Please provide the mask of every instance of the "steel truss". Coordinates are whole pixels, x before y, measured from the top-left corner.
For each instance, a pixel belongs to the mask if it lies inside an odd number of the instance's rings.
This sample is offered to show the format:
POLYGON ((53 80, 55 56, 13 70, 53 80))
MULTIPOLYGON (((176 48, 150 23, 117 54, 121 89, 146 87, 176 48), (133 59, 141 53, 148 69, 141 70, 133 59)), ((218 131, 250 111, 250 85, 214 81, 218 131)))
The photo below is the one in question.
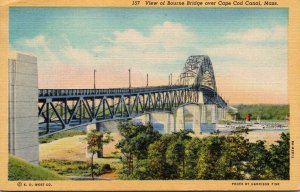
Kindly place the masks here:
POLYGON ((173 86, 161 88, 162 87, 147 88, 127 89, 127 93, 122 89, 90 90, 83 89, 71 90, 40 90, 39 99, 39 117, 40 123, 39 127, 47 134, 51 131, 55 131, 92 123, 116 119, 130 119, 153 111, 172 112, 182 105, 190 103, 198 103, 199 95, 199 91, 187 86, 173 86), (98 92, 98 94, 92 94, 98 92))

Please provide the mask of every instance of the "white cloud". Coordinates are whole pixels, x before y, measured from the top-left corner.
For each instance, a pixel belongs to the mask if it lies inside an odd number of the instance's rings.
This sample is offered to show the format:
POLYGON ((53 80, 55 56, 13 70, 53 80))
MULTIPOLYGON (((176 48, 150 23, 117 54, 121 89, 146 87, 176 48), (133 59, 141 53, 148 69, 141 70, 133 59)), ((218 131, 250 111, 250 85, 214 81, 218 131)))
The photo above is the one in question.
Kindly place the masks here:
POLYGON ((237 42, 205 48, 203 51, 213 59, 213 63, 218 86, 220 91, 224 93, 234 102, 257 102, 266 103, 271 102, 287 103, 287 47, 286 38, 287 34, 282 27, 277 26, 267 30, 251 29, 243 33, 225 34, 224 39, 228 39, 237 40, 237 42), (242 98, 252 98, 253 101, 242 98))
POLYGON ((98 53, 100 53, 104 51, 105 49, 105 47, 103 46, 97 45, 99 46, 96 46, 93 50, 93 52, 98 53))
POLYGON ((169 22, 166 22, 152 27, 147 35, 135 29, 128 29, 124 31, 118 31, 114 33, 112 38, 110 38, 110 46, 98 45, 92 50, 98 53, 97 63, 105 68, 106 65, 109 65, 109 68, 114 68, 119 71, 124 71, 130 68, 137 71, 146 71, 153 74, 163 73, 164 74, 173 72, 177 72, 182 69, 184 61, 189 54, 191 42, 199 42, 199 38, 194 34, 185 26, 179 23, 169 22), (180 67, 174 66, 174 62, 181 62, 180 67))
POLYGON ((139 32, 134 29, 129 29, 125 31, 121 32, 115 32, 115 36, 112 42, 113 42, 115 46, 142 48, 143 49, 166 49, 164 50, 174 49, 182 47, 190 42, 197 40, 196 36, 193 33, 189 32, 189 29, 183 25, 179 23, 165 22, 161 25, 157 25, 152 28, 148 37, 139 32))
MULTIPOLYGON (((27 46, 26 50, 30 50, 38 57, 40 78, 39 85, 41 87, 55 88, 56 87, 86 87, 93 84, 91 76, 94 68, 97 70, 97 74, 96 81, 101 82, 100 87, 122 87, 126 84, 128 76, 128 68, 132 68, 132 82, 133 86, 143 86, 145 82, 146 73, 149 73, 150 85, 156 85, 167 84, 169 72, 177 72, 181 70, 191 48, 189 43, 197 40, 196 36, 185 26, 179 23, 167 22, 151 27, 149 34, 145 34, 135 29, 130 29, 123 31, 116 31, 112 37, 104 37, 109 40, 109 44, 97 44, 94 48, 88 49, 72 45, 72 43, 65 34, 60 35, 61 41, 65 43, 59 45, 63 48, 58 49, 56 44, 48 44, 49 40, 43 35, 39 35, 31 39, 24 39, 19 41, 19 45, 23 45, 27 46), (176 62, 181 64, 175 67, 176 62)), ((176 77, 174 76, 174 82, 176 77)))
POLYGON ((274 90, 274 94, 286 94, 287 68, 287 57, 286 32, 284 27, 278 26, 268 29, 250 29, 246 31, 237 33, 224 34, 225 43, 228 39, 236 41, 234 43, 224 44, 220 44, 216 46, 201 48, 199 36, 191 32, 189 28, 179 23, 169 22, 166 22, 152 27, 147 35, 135 29, 128 29, 124 31, 117 31, 110 37, 102 37, 107 42, 96 45, 90 49, 85 49, 78 46, 73 46, 65 34, 61 38, 66 42, 62 49, 55 50, 49 40, 43 35, 39 35, 31 39, 23 40, 21 45, 29 47, 27 50, 32 50, 38 58, 39 66, 40 87, 56 88, 63 87, 73 88, 78 87, 85 88, 93 85, 93 68, 97 70, 97 87, 124 87, 127 83, 128 73, 127 69, 132 68, 132 82, 133 86, 141 86, 145 85, 145 81, 146 73, 149 73, 150 85, 160 85, 168 83, 168 77, 169 73, 173 73, 173 81, 176 82, 176 75, 182 68, 187 57, 194 53, 199 54, 208 54, 212 60, 218 86, 223 93, 229 95, 235 91, 250 91, 254 85, 256 90, 266 91, 265 92, 274 90), (268 90, 264 90, 267 83, 275 86, 269 86, 268 90))
POLYGON ((62 61, 66 61, 67 62, 66 64, 81 66, 83 67, 89 65, 94 65, 95 63, 95 57, 87 50, 83 49, 75 48, 71 46, 68 46, 61 50, 62 57, 61 58, 62 61))
POLYGON ((225 38, 230 40, 234 40, 242 42, 252 43, 257 42, 263 42, 265 41, 276 42, 284 40, 288 39, 287 38, 287 27, 277 25, 279 26, 275 26, 272 28, 266 29, 258 28, 250 29, 246 31, 229 33, 225 34, 225 38))
POLYGON ((26 39, 24 42, 25 45, 29 47, 35 48, 37 47, 46 46, 47 44, 46 40, 45 39, 44 35, 39 35, 31 39, 26 39))

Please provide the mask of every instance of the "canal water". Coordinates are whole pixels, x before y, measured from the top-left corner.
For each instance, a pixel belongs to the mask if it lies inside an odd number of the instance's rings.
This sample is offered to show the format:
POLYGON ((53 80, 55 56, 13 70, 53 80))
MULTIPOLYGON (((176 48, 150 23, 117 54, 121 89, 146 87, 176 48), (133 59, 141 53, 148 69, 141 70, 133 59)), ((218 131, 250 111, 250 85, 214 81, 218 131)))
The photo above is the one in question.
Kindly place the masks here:
MULTIPOLYGON (((204 133, 210 133, 218 130, 222 133, 228 133, 232 131, 236 130, 236 128, 228 126, 228 127, 218 124, 201 124, 201 132, 204 133)), ((273 127, 263 128, 257 128, 249 126, 249 130, 252 132, 285 132, 285 133, 289 132, 287 128, 277 128, 273 127)), ((152 123, 154 130, 160 131, 158 132, 163 133, 164 133, 165 130, 164 125, 163 123, 156 122, 152 123)), ((186 122, 185 125, 185 129, 188 130, 193 130, 193 123, 191 122, 186 122)))

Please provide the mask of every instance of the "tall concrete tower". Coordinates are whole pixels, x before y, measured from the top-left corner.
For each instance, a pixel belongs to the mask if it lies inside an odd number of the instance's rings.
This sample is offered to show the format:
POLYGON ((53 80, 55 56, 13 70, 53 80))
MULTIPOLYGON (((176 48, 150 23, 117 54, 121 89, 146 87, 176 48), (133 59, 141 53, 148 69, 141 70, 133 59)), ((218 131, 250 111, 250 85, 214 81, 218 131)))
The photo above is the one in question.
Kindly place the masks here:
POLYGON ((38 80, 37 59, 36 57, 19 53, 10 53, 8 62, 9 92, 9 110, 9 153, 16 156, 21 158, 33 164, 38 164, 39 160, 38 123, 38 80))

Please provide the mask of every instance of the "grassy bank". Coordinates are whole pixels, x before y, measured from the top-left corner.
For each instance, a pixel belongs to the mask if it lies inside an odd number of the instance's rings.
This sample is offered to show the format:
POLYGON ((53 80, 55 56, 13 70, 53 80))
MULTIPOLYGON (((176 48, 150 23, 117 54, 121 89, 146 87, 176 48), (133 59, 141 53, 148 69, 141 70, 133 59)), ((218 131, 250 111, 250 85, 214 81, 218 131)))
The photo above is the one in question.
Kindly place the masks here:
POLYGON ((43 168, 38 166, 34 166, 31 164, 25 161, 14 156, 10 156, 9 159, 9 169, 8 176, 9 180, 64 180, 68 178, 59 175, 55 173, 43 168))
MULTIPOLYGON (((70 176, 89 176, 91 175, 91 171, 89 162, 81 161, 77 161, 59 160, 44 160, 40 162, 41 166, 53 171, 61 175, 70 176)), ((112 170, 109 164, 103 164, 95 163, 94 166, 94 176, 98 176, 105 173, 110 173, 112 170)))
POLYGON ((39 141, 41 143, 49 143, 55 140, 62 139, 60 138, 70 137, 78 135, 85 135, 86 133, 86 131, 80 130, 70 130, 68 131, 60 132, 49 136, 47 137, 40 138, 39 141))

